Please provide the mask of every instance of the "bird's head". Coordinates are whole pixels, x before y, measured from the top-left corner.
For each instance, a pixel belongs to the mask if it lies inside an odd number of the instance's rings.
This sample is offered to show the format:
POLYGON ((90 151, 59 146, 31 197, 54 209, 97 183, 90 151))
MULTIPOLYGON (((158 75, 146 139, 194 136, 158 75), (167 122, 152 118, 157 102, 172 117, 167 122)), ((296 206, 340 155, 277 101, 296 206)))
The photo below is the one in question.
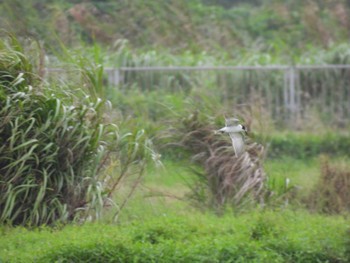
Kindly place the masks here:
POLYGON ((248 135, 248 133, 247 129, 244 125, 240 125, 241 128, 243 132, 247 135, 248 135))

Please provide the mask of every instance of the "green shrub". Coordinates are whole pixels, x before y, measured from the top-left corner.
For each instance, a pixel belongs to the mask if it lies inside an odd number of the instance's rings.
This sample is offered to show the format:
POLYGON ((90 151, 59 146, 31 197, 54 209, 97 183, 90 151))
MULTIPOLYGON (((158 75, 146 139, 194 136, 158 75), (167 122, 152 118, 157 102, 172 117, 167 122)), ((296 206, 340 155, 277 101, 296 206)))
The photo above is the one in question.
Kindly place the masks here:
POLYGON ((333 133, 322 134, 300 133, 283 133, 279 134, 277 133, 262 139, 258 135, 256 139, 259 141, 264 140, 267 145, 267 151, 268 157, 275 158, 279 158, 285 156, 303 159, 317 156, 323 153, 328 154, 334 156, 349 155, 350 139, 350 135, 345 135, 333 133))
POLYGON ((58 221, 72 220, 79 212, 91 209, 98 213, 103 204, 102 200, 103 188, 98 176, 103 162, 107 157, 108 145, 116 135, 114 127, 104 125, 101 115, 103 101, 98 99, 91 104, 65 105, 60 98, 42 93, 39 88, 40 83, 31 70, 31 66, 15 39, 6 39, 0 45, 0 160, 0 189, 1 193, 0 202, 0 222, 14 224, 28 224, 32 225, 49 224, 58 221))
POLYGON ((339 217, 325 217, 294 211, 266 211, 249 213, 236 217, 226 215, 220 218, 207 214, 192 214, 185 217, 173 216, 167 216, 128 223, 124 225, 88 224, 81 226, 70 225, 60 230, 44 228, 30 231, 22 228, 3 229, 0 241, 0 257, 6 262, 267 262, 348 262, 349 258, 345 255, 347 228, 346 219, 339 217))

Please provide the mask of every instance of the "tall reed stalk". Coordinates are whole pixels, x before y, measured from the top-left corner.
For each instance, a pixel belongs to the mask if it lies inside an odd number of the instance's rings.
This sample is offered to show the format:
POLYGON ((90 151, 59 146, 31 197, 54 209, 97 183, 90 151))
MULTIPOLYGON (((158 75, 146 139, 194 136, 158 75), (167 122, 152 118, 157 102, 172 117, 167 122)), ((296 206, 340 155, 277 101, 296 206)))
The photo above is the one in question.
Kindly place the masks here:
MULTIPOLYGON (((106 174, 105 169, 110 167, 113 158, 122 171, 120 177, 127 175, 131 167, 135 170, 139 163, 143 162, 150 148, 145 145, 147 140, 139 141, 145 137, 141 131, 135 138, 132 132, 123 134, 115 125, 105 123, 106 118, 104 114, 106 101, 98 97, 98 92, 91 91, 91 96, 83 97, 79 100, 69 87, 61 86, 66 91, 62 93, 54 93, 58 89, 57 85, 52 87, 44 82, 44 89, 37 87, 42 85, 42 81, 32 72, 32 67, 15 38, 8 38, 0 43, 0 180, 0 222, 14 224, 38 225, 69 221, 78 218, 83 218, 91 215, 95 218, 100 218, 106 200, 116 188, 109 188, 112 182, 116 180, 115 176, 106 174), (67 93, 76 99, 66 99, 67 93)), ((93 69, 86 73, 93 88, 100 87, 99 81, 93 74, 93 69)))

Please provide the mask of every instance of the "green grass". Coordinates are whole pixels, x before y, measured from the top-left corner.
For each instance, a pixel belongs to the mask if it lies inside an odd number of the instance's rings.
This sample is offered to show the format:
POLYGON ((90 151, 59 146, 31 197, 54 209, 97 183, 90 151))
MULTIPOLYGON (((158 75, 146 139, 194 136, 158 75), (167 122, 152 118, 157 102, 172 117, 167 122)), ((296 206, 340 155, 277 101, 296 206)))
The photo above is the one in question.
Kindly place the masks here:
MULTIPOLYGON (((175 212, 184 215, 197 210, 191 204, 189 198, 191 191, 191 186, 195 181, 195 176, 189 168, 188 163, 181 161, 173 161, 169 159, 164 159, 162 168, 153 166, 149 167, 144 177, 142 182, 128 202, 128 204, 124 209, 119 218, 120 222, 127 222, 130 220, 141 220, 145 218, 167 214, 175 212)), ((321 173, 321 158, 310 158, 304 160, 284 157, 279 159, 267 159, 264 163, 264 168, 268 179, 266 183, 269 191, 273 192, 272 198, 266 199, 266 204, 275 207, 281 207, 285 206, 285 199, 293 207, 307 207, 311 193, 315 190, 321 173), (289 186, 286 188, 286 179, 289 179, 289 186)), ((124 187, 129 190, 133 182, 134 181, 125 182, 124 187)), ((348 159, 336 158, 332 161, 342 160, 346 161, 348 159)), ((119 191, 119 199, 117 198, 116 202, 122 198, 121 191, 119 191)), ((241 211, 252 211, 252 208, 248 208, 241 211)), ((242 213, 233 210, 233 214, 242 213)), ((231 209, 226 212, 231 213, 231 209)))
POLYGON ((296 159, 286 157, 282 159, 270 159, 265 162, 264 167, 266 172, 268 176, 271 180, 281 180, 285 181, 287 178, 290 180, 290 184, 296 186, 301 187, 300 191, 309 192, 316 183, 320 173, 319 163, 317 158, 307 159, 306 160, 296 159))
MULTIPOLYGON (((133 195, 128 199, 127 204, 118 218, 119 222, 128 222, 131 220, 142 220, 151 217, 174 213, 186 215, 190 211, 196 210, 192 207, 191 208, 185 196, 190 192, 189 184, 194 177, 186 165, 182 163, 165 160, 159 168, 153 165, 149 166, 145 175, 139 183, 133 195)), ((133 178, 130 179, 123 182, 122 186, 118 191, 118 195, 115 196, 115 201, 118 205, 124 200, 135 182, 133 178)), ((114 210, 112 208, 106 213, 105 220, 107 222, 114 210)))
POLYGON ((257 211, 236 217, 226 216, 219 218, 210 214, 193 213, 186 216, 167 215, 149 218, 122 225, 99 224, 69 225, 61 229, 54 229, 44 228, 33 230, 28 230, 20 227, 10 229, 2 228, 2 237, 0 241, 0 259, 5 262, 327 262, 347 262, 347 232, 349 225, 346 219, 339 217, 329 217, 313 215, 303 212, 281 211, 269 211, 261 212, 257 211))
MULTIPOLYGON (((184 195, 189 191, 188 183, 193 177, 186 162, 179 160, 164 159, 161 167, 150 166, 119 217, 119 224, 99 223, 88 223, 82 226, 71 224, 61 228, 45 228, 27 229, 20 227, 14 228, 0 227, 0 262, 205 262, 346 262, 350 261, 349 250, 349 224, 347 218, 340 216, 328 216, 309 213, 303 210, 294 210, 284 208, 247 210, 237 215, 228 212, 220 218, 210 212, 202 213, 190 206, 184 195)), ((289 177, 292 185, 300 186, 300 190, 306 197, 316 183, 320 173, 319 158, 286 158, 266 159, 264 166, 265 170, 270 179, 283 180, 289 177)), ((117 203, 123 200, 135 182, 133 177, 127 177, 121 185, 115 198, 117 203)), ((104 214, 104 222, 108 222, 115 212, 112 208, 104 214)))
MULTIPOLYGON (((149 167, 144 177, 142 182, 128 202, 128 204, 119 218, 120 222, 126 222, 129 220, 141 219, 154 216, 159 216, 175 212, 179 214, 186 215, 190 212, 196 211, 196 208, 191 206, 191 187, 195 182, 195 176, 187 163, 179 160, 173 161, 169 159, 164 159, 162 167, 158 168, 154 167, 149 167)), ((280 208, 285 206, 298 209, 312 206, 313 200, 313 193, 316 189, 320 179, 321 172, 322 158, 316 157, 303 160, 299 159, 285 157, 277 159, 266 159, 263 166, 267 176, 266 186, 268 191, 266 195, 265 204, 268 207, 280 208), (286 179, 290 180, 288 186, 286 184, 286 179)), ((233 211, 227 208, 227 213, 238 214, 254 210, 255 205, 252 207, 233 211)), ((336 157, 331 159, 331 162, 336 164, 338 161, 349 162, 347 158, 336 157)), ((127 182, 125 188, 133 182, 127 182)))
POLYGON ((158 186, 162 186, 171 188, 179 186, 184 184, 184 183, 193 179, 193 175, 188 167, 185 162, 175 162, 167 159, 162 162, 162 167, 151 166, 149 167, 145 181, 148 184, 158 186))
MULTIPOLYGON (((313 187, 316 184, 320 174, 320 162, 319 158, 309 158, 304 160, 285 157, 280 159, 267 159, 264 163, 264 168, 269 180, 279 180, 284 181, 288 178, 290 180, 290 184, 299 188, 301 192, 308 194, 313 187)), ((195 176, 186 163, 182 161, 173 161, 166 159, 163 163, 163 167, 157 168, 153 166, 148 169, 147 174, 144 179, 144 184, 155 189, 164 190, 168 190, 173 193, 179 192, 182 193, 190 190, 188 186, 195 178, 195 176)))

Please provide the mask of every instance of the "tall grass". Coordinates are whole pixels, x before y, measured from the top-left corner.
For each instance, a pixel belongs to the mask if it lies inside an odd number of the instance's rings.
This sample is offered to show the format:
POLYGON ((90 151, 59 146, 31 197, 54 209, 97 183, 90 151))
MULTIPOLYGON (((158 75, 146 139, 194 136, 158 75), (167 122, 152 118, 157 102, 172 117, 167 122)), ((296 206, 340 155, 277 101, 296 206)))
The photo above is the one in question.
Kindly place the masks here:
POLYGON ((65 105, 60 98, 45 95, 37 90, 40 79, 35 80, 34 74, 29 63, 15 39, 11 38, 2 42, 1 49, 1 136, 2 144, 0 157, 1 183, 1 190, 3 194, 0 201, 1 221, 12 224, 30 224, 34 225, 47 224, 59 221, 63 222, 74 218, 79 210, 95 210, 99 214, 103 205, 102 201, 103 189, 98 179, 98 172, 104 159, 108 157, 107 153, 110 142, 116 137, 113 126, 104 125, 98 114, 102 101, 98 100, 88 105, 65 105))
POLYGON ((37 225, 68 221, 78 218, 91 217, 95 219, 100 218, 104 206, 116 191, 121 179, 133 172, 142 175, 147 156, 152 153, 152 146, 142 129, 129 132, 119 130, 117 126, 106 123, 106 101, 99 97, 100 81, 94 74, 94 68, 81 69, 89 79, 83 78, 81 83, 89 83, 91 88, 81 90, 76 94, 72 92, 77 88, 61 85, 63 92, 55 93, 58 88, 57 83, 51 87, 36 76, 21 47, 15 38, 10 37, 1 42, 0 59, 0 91, 1 117, 0 132, 1 147, 0 152, 1 195, 0 202, 0 219, 1 223, 37 225), (82 94, 89 94, 92 96, 78 97, 82 94), (74 98, 66 98, 67 94, 74 98))
POLYGON ((312 192, 309 194, 308 199, 305 200, 309 208, 314 211, 330 214, 339 213, 348 213, 350 210, 349 194, 350 184, 350 168, 348 162, 345 160, 339 160, 331 161, 327 156, 323 156, 320 159, 320 176, 312 192))

